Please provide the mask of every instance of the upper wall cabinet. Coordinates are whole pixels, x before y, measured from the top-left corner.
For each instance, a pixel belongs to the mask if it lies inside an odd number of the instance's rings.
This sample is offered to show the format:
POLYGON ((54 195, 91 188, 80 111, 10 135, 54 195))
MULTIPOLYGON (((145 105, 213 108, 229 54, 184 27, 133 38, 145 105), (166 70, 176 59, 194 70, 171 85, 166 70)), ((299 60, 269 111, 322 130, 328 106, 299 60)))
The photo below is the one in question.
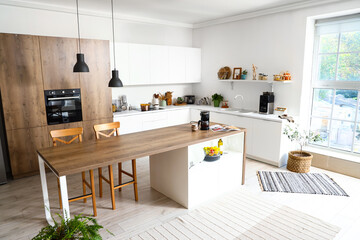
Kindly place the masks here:
POLYGON ((7 34, 0 34, 0 84, 6 129, 9 130, 32 127, 38 127, 46 125, 46 118, 44 102, 44 97, 39 45, 39 38, 36 36, 7 34))
POLYGON ((154 45, 150 47, 150 82, 153 83, 161 84, 165 84, 169 82, 169 48, 168 46, 154 45))
POLYGON ((186 82, 193 83, 197 82, 201 82, 201 49, 195 48, 187 48, 186 51, 186 82))
POLYGON ((169 81, 172 83, 184 83, 188 82, 186 79, 186 53, 187 48, 179 47, 171 47, 169 50, 169 81))
MULTIPOLYGON (((41 61, 43 74, 44 86, 44 90, 55 89, 65 89, 80 88, 79 78, 79 74, 73 74, 73 68, 76 62, 76 53, 78 53, 78 45, 76 39, 69 38, 47 37, 39 37, 40 41, 41 61)), ((87 62, 87 55, 85 55, 85 62, 87 62)))
POLYGON ((133 85, 146 85, 150 83, 150 47, 149 45, 137 44, 130 44, 129 47, 129 64, 130 84, 133 85))
MULTIPOLYGON (((117 68, 119 71, 120 78, 125 86, 134 85, 148 85, 165 84, 188 83, 201 82, 201 49, 197 48, 178 47, 159 45, 131 44, 123 43, 116 43, 116 53, 117 68)), ((112 51, 109 55, 113 56, 112 51)), ((113 57, 111 59, 113 66, 113 57)))

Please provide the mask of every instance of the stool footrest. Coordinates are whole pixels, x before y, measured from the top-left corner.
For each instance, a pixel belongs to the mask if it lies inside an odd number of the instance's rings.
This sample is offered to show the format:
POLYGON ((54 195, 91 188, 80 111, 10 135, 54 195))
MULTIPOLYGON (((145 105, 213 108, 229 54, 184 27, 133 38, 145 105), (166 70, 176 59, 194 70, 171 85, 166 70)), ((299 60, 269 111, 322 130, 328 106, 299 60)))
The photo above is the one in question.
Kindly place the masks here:
POLYGON ((82 195, 81 195, 77 197, 69 198, 69 202, 71 202, 83 199, 92 197, 92 193, 88 193, 90 194, 82 195))
POLYGON ((136 182, 133 180, 119 185, 114 186, 114 189, 118 189, 131 184, 134 184, 136 182))

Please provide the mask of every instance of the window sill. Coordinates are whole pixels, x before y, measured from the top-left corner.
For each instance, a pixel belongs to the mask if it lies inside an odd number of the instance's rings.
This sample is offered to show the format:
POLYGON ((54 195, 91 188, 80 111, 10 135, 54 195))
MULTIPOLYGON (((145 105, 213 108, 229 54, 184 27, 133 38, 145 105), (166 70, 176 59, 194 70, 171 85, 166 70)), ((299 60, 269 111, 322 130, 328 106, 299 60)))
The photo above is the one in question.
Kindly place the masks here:
POLYGON ((303 150, 315 153, 332 157, 342 159, 348 161, 359 163, 360 163, 360 156, 359 154, 347 153, 340 152, 335 150, 331 150, 326 148, 313 146, 305 146, 303 149, 303 150))

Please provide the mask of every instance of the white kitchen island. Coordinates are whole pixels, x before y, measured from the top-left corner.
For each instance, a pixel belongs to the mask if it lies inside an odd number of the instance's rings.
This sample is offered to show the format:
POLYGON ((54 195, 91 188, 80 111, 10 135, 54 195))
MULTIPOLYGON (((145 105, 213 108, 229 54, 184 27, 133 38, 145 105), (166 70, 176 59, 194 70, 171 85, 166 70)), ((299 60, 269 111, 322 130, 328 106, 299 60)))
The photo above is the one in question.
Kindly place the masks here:
POLYGON ((151 187, 187 208, 191 209, 200 204, 215 198, 225 193, 236 189, 242 184, 243 174, 244 148, 244 132, 239 132, 238 134, 222 137, 224 149, 224 153, 219 160, 212 162, 203 161, 204 157, 203 147, 217 146, 219 138, 207 141, 170 151, 150 156, 150 177, 151 187))

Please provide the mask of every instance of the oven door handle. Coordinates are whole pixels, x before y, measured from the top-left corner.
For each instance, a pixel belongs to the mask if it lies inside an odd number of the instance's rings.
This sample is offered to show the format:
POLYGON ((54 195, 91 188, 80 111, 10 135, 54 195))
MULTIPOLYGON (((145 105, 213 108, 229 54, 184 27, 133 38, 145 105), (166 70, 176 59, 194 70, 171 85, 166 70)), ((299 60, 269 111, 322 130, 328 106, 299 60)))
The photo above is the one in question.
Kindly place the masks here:
POLYGON ((73 97, 62 97, 48 98, 49 101, 54 100, 60 100, 75 99, 80 99, 80 96, 75 96, 73 97))

